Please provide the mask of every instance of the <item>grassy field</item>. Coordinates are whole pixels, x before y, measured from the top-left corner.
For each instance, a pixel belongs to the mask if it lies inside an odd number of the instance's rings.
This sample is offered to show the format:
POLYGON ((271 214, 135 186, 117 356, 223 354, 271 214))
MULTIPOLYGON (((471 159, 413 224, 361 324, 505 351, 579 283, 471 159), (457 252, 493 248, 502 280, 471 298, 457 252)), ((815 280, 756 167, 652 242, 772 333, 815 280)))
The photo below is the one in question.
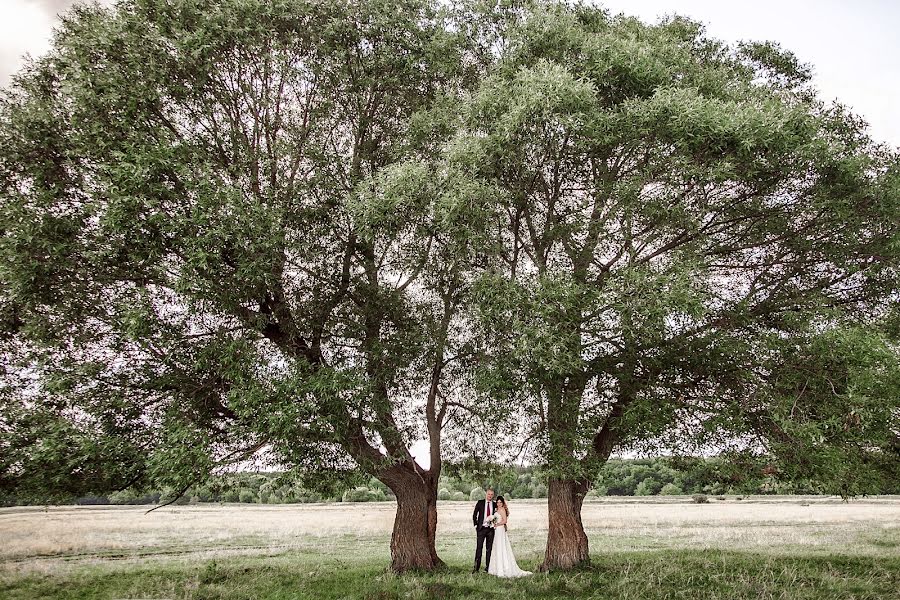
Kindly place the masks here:
MULTIPOLYGON (((584 520, 591 542, 592 568, 569 574, 540 574, 513 582, 469 573, 474 549, 470 502, 440 502, 438 549, 448 568, 437 574, 396 576, 384 570, 390 560, 388 546, 394 506, 390 503, 290 505, 203 505, 168 507, 145 515, 146 507, 17 507, 0 509, 0 599, 49 598, 158 599, 419 598, 710 598, 786 598, 900 599, 900 497, 865 498, 845 503, 833 497, 731 497, 695 505, 686 497, 647 498, 607 498, 584 505, 584 520)), ((533 571, 541 561, 546 534, 546 501, 513 501, 509 532, 520 566, 533 571)))

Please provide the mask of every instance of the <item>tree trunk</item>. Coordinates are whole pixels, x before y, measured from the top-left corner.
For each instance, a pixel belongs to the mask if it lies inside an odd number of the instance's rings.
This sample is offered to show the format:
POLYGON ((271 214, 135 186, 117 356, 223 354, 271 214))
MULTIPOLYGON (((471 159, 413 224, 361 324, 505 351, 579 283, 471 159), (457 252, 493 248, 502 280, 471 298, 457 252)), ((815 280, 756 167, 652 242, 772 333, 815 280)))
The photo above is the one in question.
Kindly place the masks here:
POLYGON ((581 565, 589 564, 588 540, 581 519, 581 510, 584 497, 590 482, 562 479, 551 479, 549 483, 548 496, 548 508, 549 528, 544 562, 540 567, 540 571, 565 570, 581 565))
POLYGON ((437 495, 430 481, 425 481, 416 473, 408 472, 399 477, 393 476, 383 477, 382 481, 394 492, 397 502, 397 507, 390 547, 391 551, 391 570, 398 574, 412 570, 432 570, 444 564, 437 556, 435 542, 437 515, 436 503, 437 495))
POLYGON ((436 476, 431 476, 426 479, 426 488, 428 508, 428 541, 433 562, 435 567, 440 567, 444 566, 444 562, 438 557, 436 550, 436 532, 438 516, 437 509, 437 490, 438 480, 436 476))
POLYGON ((538 568, 542 571, 565 570, 584 564, 589 564, 588 540, 582 524, 581 511, 584 497, 590 485, 590 479, 575 478, 574 473, 579 472, 583 466, 574 453, 579 410, 587 379, 584 374, 577 374, 548 384, 546 388, 548 400, 547 425, 552 457, 557 457, 554 462, 560 473, 573 473, 567 478, 559 477, 550 479, 548 489, 548 535, 544 563, 538 568))

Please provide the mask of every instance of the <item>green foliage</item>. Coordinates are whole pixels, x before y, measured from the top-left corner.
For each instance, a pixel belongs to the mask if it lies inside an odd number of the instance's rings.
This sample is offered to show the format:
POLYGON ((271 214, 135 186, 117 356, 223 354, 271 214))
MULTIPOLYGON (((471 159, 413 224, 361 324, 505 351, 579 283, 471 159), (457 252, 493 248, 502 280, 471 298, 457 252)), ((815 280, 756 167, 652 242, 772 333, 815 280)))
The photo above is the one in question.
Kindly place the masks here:
POLYGON ((239 491, 236 489, 228 489, 219 496, 219 500, 222 502, 229 502, 227 503, 239 502, 239 491))
POLYGON ((587 492, 586 497, 594 498, 601 497, 608 495, 608 490, 603 486, 597 486, 595 485, 587 492))
POLYGON ((666 483, 661 489, 659 493, 661 495, 667 496, 668 495, 680 495, 685 494, 681 487, 673 483, 666 483))
POLYGON ((650 480, 645 479, 638 484, 635 489, 634 495, 638 496, 642 496, 655 495, 654 488, 655 487, 650 484, 650 480))
MULTIPOLYGON (((450 462, 445 465, 445 473, 444 484, 469 495, 473 492, 473 488, 481 489, 483 494, 488 487, 494 488, 495 496, 513 494, 515 489, 524 478, 530 480, 531 474, 523 473, 527 469, 520 467, 511 467, 470 456, 462 460, 450 462)), ((530 494, 521 495, 517 497, 529 497, 530 494)))
MULTIPOLYGON (((843 495, 881 487, 897 470, 896 434, 859 415, 865 409, 882 424, 896 422, 898 395, 891 382, 899 348, 871 344, 888 368, 876 378, 864 366, 855 403, 838 386, 814 385, 804 399, 824 406, 793 421, 790 412, 814 355, 793 359, 791 348, 821 334, 840 346, 848 365, 862 356, 850 331, 877 332, 900 287, 898 153, 869 139, 863 123, 843 108, 824 105, 808 85, 811 69, 776 44, 748 42, 732 48, 706 36, 701 25, 679 17, 652 26, 608 15, 598 8, 549 2, 534 5, 510 25, 508 44, 490 75, 481 81, 466 109, 467 140, 459 140, 447 153, 501 191, 495 248, 472 291, 480 348, 475 390, 515 405, 520 416, 531 424, 529 455, 555 478, 592 481, 615 448, 680 452, 743 446, 743 440, 759 440, 758 454, 778 455, 780 480, 817 481, 843 495)), ((669 474, 651 481, 637 473, 609 493, 658 493, 665 484, 681 485, 669 474)), ((708 492, 724 493, 716 482, 708 492)))
MULTIPOLYGON (((193 497, 195 497, 198 502, 209 502, 213 500, 213 495, 209 487, 205 486, 199 486, 193 490, 193 497)), ((265 500, 260 500, 263 502, 265 500)))
MULTIPOLYGON (((669 457, 649 459, 612 459, 602 469, 587 496, 593 498, 611 495, 682 495, 701 494, 709 496, 724 494, 829 494, 827 490, 811 481, 780 481, 769 458, 754 463, 740 462, 733 456, 706 457, 669 457)), ((247 472, 212 478, 204 485, 191 488, 181 502, 257 502, 264 504, 348 501, 355 495, 367 501, 393 500, 392 492, 376 479, 370 480, 369 485, 348 488, 333 496, 325 496, 297 485, 276 485, 284 477, 284 473, 257 473, 247 472)), ((60 503, 157 504, 163 494, 172 492, 129 489, 106 496, 87 496, 63 498, 60 503)), ((517 487, 512 491, 495 486, 495 491, 510 498, 546 498, 547 492, 540 470, 533 467, 517 467, 517 487)), ((483 489, 467 481, 444 475, 441 479, 438 495, 439 500, 469 501, 474 491, 476 500, 483 498, 483 489)), ((897 480, 865 489, 861 492, 867 495, 900 494, 897 480)), ((49 499, 8 497, 6 504, 45 504, 49 499)))
POLYGON ((351 490, 347 490, 343 495, 342 500, 344 502, 360 502, 383 501, 386 499, 384 492, 380 490, 374 490, 364 487, 357 487, 351 490))
POLYGON ((600 471, 595 484, 606 489, 608 495, 653 495, 658 494, 664 485, 680 480, 679 474, 671 467, 666 459, 620 460, 613 459, 606 463, 600 471))
POLYGON ((795 55, 781 48, 777 43, 771 42, 747 42, 739 44, 739 53, 751 62, 758 69, 758 74, 766 76, 780 84, 790 87, 809 81, 812 75, 810 66, 801 64, 795 55))
POLYGON ((900 467, 895 455, 897 448, 895 425, 900 409, 900 361, 896 348, 880 332, 860 327, 829 330, 800 339, 794 345, 781 348, 770 363, 773 385, 766 389, 771 408, 772 449, 776 459, 779 479, 794 482, 822 482, 823 491, 849 497, 890 484, 900 478, 900 467))
MULTIPOLYGON (((0 230, 0 312, 5 370, 0 399, 0 423, 12 433, 0 442, 0 489, 21 499, 98 493, 133 485, 170 487, 176 492, 204 483, 214 469, 254 458, 263 447, 308 489, 334 496, 381 473, 417 438, 420 416, 405 405, 411 389, 429 385, 436 363, 439 377, 460 380, 463 359, 444 366, 445 356, 466 354, 454 323, 466 292, 464 282, 490 210, 490 191, 435 155, 457 124, 461 77, 473 83, 461 57, 470 43, 452 27, 453 14, 437 2, 312 2, 248 0, 211 5, 189 1, 124 0, 111 9, 81 4, 65 14, 49 52, 18 73, 0 101, 0 230)), ((268 503, 312 498, 296 490, 271 488, 260 498, 268 503)), ((235 491, 208 494, 234 502, 235 491)), ((456 419, 457 406, 440 413, 456 419)))
POLYGON ((130 489, 111 493, 108 497, 111 504, 132 504, 138 497, 134 490, 130 489))

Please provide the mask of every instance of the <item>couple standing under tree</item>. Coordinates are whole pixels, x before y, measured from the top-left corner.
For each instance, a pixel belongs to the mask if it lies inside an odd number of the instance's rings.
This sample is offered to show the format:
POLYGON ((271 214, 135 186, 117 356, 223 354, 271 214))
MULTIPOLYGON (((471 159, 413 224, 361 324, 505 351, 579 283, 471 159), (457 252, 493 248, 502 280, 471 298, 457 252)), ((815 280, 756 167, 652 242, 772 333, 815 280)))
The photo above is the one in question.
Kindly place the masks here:
POLYGON ((506 525, 509 514, 509 510, 504 498, 500 495, 495 502, 493 499, 494 491, 489 487, 486 492, 486 499, 477 501, 473 515, 473 523, 476 528, 476 545, 475 562, 473 573, 477 573, 481 569, 482 547, 485 546, 485 571, 490 574, 501 577, 519 577, 533 574, 518 568, 507 533, 506 525))

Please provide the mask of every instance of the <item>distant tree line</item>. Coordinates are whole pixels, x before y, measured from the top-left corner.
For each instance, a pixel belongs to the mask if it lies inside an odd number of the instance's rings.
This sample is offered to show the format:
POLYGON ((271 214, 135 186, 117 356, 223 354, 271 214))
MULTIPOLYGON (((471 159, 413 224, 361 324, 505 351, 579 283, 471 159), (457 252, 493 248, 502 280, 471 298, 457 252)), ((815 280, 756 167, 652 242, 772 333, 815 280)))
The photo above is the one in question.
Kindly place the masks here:
MULTIPOLYGON (((643 459, 612 459, 603 467, 588 494, 588 498, 612 496, 695 495, 758 495, 823 494, 828 492, 813 482, 779 482, 765 467, 741 468, 719 457, 659 457, 643 459)), ((359 502, 394 501, 395 497, 388 487, 374 477, 363 480, 335 495, 324 495, 304 488, 296 482, 285 481, 285 474, 242 472, 217 477, 183 495, 175 504, 213 503, 294 504, 325 502, 359 502)), ((438 497, 439 501, 473 501, 484 498, 485 490, 490 487, 508 499, 539 499, 547 497, 547 476, 537 467, 494 467, 487 476, 458 470, 440 477, 438 497)), ((175 495, 175 489, 140 490, 130 488, 103 496, 71 497, 70 504, 110 504, 117 505, 156 504, 168 501, 175 495)), ((868 495, 900 494, 900 481, 877 489, 867 490, 868 495)), ((36 500, 27 501, 13 496, 0 497, 0 504, 7 506, 43 503, 36 500)))

